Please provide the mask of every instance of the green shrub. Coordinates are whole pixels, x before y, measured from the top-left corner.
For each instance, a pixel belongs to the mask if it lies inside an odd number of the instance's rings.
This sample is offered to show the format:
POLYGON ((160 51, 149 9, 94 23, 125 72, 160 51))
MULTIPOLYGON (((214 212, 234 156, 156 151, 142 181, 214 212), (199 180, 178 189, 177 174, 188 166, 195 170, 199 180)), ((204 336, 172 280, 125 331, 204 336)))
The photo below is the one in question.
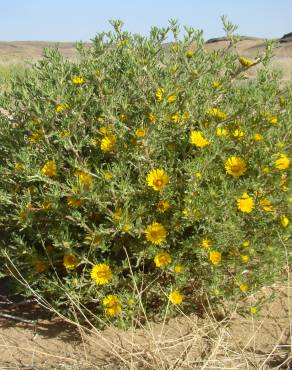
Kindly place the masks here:
POLYGON ((272 43, 267 43, 266 53, 255 63, 236 54, 234 46, 233 26, 225 21, 225 28, 230 39, 230 48, 206 52, 201 32, 188 28, 182 38, 174 20, 167 29, 152 28, 149 37, 128 34, 121 29, 121 22, 114 21, 114 32, 97 34, 90 49, 79 44, 80 59, 75 63, 67 61, 55 50, 47 50, 44 56, 24 77, 14 79, 11 92, 6 94, 4 108, 14 116, 9 119, 1 115, 0 184, 1 208, 0 212, 1 249, 4 260, 1 273, 21 275, 32 289, 60 309, 75 311, 70 297, 100 318, 104 316, 123 322, 140 313, 140 300, 151 315, 164 314, 162 305, 170 304, 170 314, 178 304, 186 312, 197 311, 206 298, 215 305, 223 299, 241 299, 278 279, 287 261, 288 252, 289 214, 288 174, 291 149, 291 92, 282 90, 279 75, 268 68, 272 43), (247 80, 244 72, 262 62, 256 78, 247 80), (175 42, 164 44, 170 32, 175 42))

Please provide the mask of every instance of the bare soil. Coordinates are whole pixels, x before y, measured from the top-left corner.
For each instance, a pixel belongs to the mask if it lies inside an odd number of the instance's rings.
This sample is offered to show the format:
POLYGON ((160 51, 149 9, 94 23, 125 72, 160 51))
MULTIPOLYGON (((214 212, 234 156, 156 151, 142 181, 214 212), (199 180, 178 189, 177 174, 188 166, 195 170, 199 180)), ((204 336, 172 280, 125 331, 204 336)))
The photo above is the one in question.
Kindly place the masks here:
MULTIPOLYGON (((64 369, 68 370, 119 369, 163 370, 168 369, 188 370, 199 369, 263 369, 292 369, 292 364, 292 287, 276 285, 271 288, 262 290, 259 295, 266 298, 276 295, 272 302, 267 302, 262 306, 258 315, 239 315, 239 311, 245 307, 229 307, 232 313, 217 321, 208 307, 204 317, 178 315, 177 319, 171 319, 167 322, 146 324, 144 329, 130 329, 125 331, 108 326, 104 331, 87 330, 53 316, 37 305, 7 309, 1 311, 30 320, 35 320, 35 323, 26 323, 5 318, 0 318, 0 370, 20 369, 33 370, 64 369)), ((252 302, 246 302, 247 306, 252 302)))

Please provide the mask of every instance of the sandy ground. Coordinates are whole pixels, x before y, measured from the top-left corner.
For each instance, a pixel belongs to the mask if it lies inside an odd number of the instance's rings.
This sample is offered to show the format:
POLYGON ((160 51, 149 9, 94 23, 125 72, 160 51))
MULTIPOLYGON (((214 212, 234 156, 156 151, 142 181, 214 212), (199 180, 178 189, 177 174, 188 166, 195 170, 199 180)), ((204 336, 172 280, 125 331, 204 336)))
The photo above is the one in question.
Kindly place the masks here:
POLYGON ((87 331, 56 318, 48 319, 43 310, 36 308, 27 311, 4 311, 23 317, 37 320, 34 325, 1 318, 0 323, 0 370, 17 369, 36 370, 59 369, 77 370, 106 369, 129 369, 154 370, 175 369, 182 370, 205 369, 260 369, 264 370, 277 368, 292 369, 292 304, 292 287, 276 285, 272 289, 262 289, 259 296, 267 298, 275 293, 276 299, 272 302, 263 305, 258 315, 239 315, 240 308, 232 309, 230 315, 220 320, 215 319, 207 308, 205 317, 201 318, 195 316, 187 317, 182 315, 165 323, 146 325, 144 330, 131 329, 126 332, 109 327, 102 332, 87 331), (174 367, 175 362, 183 360, 184 365, 174 367))

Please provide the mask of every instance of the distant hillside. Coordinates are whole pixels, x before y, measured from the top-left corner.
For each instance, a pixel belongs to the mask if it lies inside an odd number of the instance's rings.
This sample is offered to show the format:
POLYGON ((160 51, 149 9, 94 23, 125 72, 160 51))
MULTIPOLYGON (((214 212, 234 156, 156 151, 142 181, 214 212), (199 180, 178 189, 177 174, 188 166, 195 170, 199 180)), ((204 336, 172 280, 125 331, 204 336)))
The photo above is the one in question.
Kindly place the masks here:
MULTIPOLYGON (((27 60, 35 61, 41 57, 44 48, 57 46, 61 53, 65 56, 71 59, 77 58, 77 53, 75 49, 75 44, 70 42, 53 42, 31 41, 20 41, 6 42, 0 41, 0 64, 7 64, 23 62, 27 60)), ((288 33, 281 38, 277 40, 279 43, 275 51, 274 64, 282 70, 284 74, 284 79, 291 79, 292 67, 292 33, 288 33)), ((242 36, 236 47, 238 54, 250 58, 255 58, 257 55, 262 53, 265 47, 264 39, 253 37, 242 36)), ((206 41, 206 50, 212 50, 220 48, 224 48, 228 46, 228 42, 225 37, 221 38, 214 38, 206 41)))

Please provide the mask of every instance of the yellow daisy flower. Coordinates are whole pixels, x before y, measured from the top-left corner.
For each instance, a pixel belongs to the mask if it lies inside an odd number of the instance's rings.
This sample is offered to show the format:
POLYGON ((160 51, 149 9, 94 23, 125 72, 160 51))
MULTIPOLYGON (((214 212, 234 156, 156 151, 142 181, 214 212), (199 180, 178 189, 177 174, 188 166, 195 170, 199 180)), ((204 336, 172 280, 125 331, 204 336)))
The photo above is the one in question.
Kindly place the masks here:
POLYGON ((58 104, 55 108, 55 110, 57 113, 62 112, 69 109, 69 105, 67 104, 58 104))
POLYGON ((250 256, 248 255, 241 255, 241 258, 242 262, 247 263, 249 262, 250 258, 250 256))
POLYGON ((241 197, 237 199, 237 206, 240 211, 244 213, 251 213, 254 207, 254 202, 253 198, 249 196, 246 192, 244 192, 241 197))
POLYGON ((169 253, 165 251, 163 251, 154 256, 154 262, 157 268, 162 268, 166 266, 172 262, 172 259, 169 253))
POLYGON ((280 170, 284 170, 288 168, 290 164, 290 161, 287 155, 283 153, 277 153, 278 158, 279 157, 275 162, 275 167, 280 170))
POLYGON ((146 237, 147 240, 152 243, 158 245, 162 244, 166 239, 167 232, 166 231, 166 230, 162 224, 155 222, 149 225, 148 225, 145 231, 146 237))
POLYGON ((204 138, 201 131, 191 131, 190 139, 190 143, 196 146, 196 147, 203 148, 209 145, 211 143, 206 139, 204 138))
POLYGON ((79 199, 73 196, 67 196, 67 198, 66 198, 68 206, 72 208, 78 208, 82 203, 83 202, 79 199))
POLYGON ((209 249, 213 244, 213 242, 209 239, 203 239, 201 243, 201 246, 206 249, 209 249))
POLYGON ((114 135, 109 135, 102 138, 100 144, 100 149, 105 152, 109 152, 112 151, 117 141, 116 136, 114 135))
POLYGON ((157 101, 161 101, 163 99, 164 93, 164 89, 162 88, 158 88, 155 94, 155 95, 157 101))
POLYGON ((184 271, 184 267, 182 265, 178 264, 174 266, 174 272, 177 273, 182 273, 184 271))
POLYGON ((260 207, 266 212, 271 212, 273 211, 273 207, 271 201, 265 198, 261 198, 263 199, 260 199, 260 207))
POLYGON ((41 172, 44 176, 51 177, 57 176, 57 167, 55 162, 53 161, 47 161, 44 165, 41 170, 41 172))
POLYGON ((259 133, 255 133, 254 136, 254 140, 257 141, 262 141, 263 140, 263 136, 259 133))
POLYGON ((212 108, 207 111, 207 114, 215 119, 219 120, 220 121, 221 121, 227 118, 227 114, 219 109, 220 108, 212 108))
POLYGON ((63 263, 64 267, 68 270, 74 270, 78 264, 78 260, 76 256, 69 254, 71 255, 64 255, 63 259, 63 263))
POLYGON ((229 133, 227 129, 222 128, 218 127, 216 130, 216 135, 220 137, 221 136, 228 137, 229 135, 229 133))
POLYGON ((161 191, 166 186, 169 181, 169 177, 166 172, 162 169, 153 169, 155 170, 151 170, 147 175, 146 179, 148 186, 152 188, 156 191, 161 191))
POLYGON ((172 103, 176 101, 177 97, 174 93, 173 95, 168 96, 167 101, 167 103, 171 104, 172 103))
POLYGON ((232 134, 235 139, 240 140, 245 136, 244 130, 243 132, 241 129, 236 129, 232 134))
POLYGON ((183 295, 177 290, 172 291, 169 295, 169 299, 174 305, 178 305, 182 303, 183 299, 183 295))
POLYGON ((248 284, 244 283, 242 283, 239 285, 239 289, 244 293, 246 293, 249 289, 249 288, 248 284))
POLYGON ((86 81, 83 77, 79 76, 74 76, 72 79, 72 83, 77 86, 79 86, 83 85, 86 81))
POLYGON ((142 128, 139 128, 135 131, 135 135, 140 138, 143 138, 145 136, 146 132, 146 130, 142 128))
POLYGON ((150 112, 148 114, 148 119, 151 124, 154 124, 156 121, 156 117, 154 113, 150 112))
POLYGON ((119 298, 115 295, 108 295, 103 299, 103 303, 105 314, 112 317, 116 316, 121 313, 122 309, 122 307, 119 298))
POLYGON ((97 285, 106 285, 112 278, 112 271, 109 265, 108 265, 104 263, 100 263, 102 264, 97 264, 94 266, 93 267, 90 274, 92 279, 94 280, 97 285))
POLYGON ((289 218, 285 215, 284 214, 281 218, 281 223, 284 228, 286 228, 288 226, 289 222, 289 218))
POLYGON ((170 205, 168 201, 166 200, 160 200, 158 203, 157 208, 158 212, 163 213, 165 213, 170 207, 170 205))
POLYGON ((238 177, 244 175, 247 169, 246 167, 246 163, 242 158, 235 156, 231 156, 233 157, 229 157, 225 162, 225 166, 226 172, 234 177, 238 177))
POLYGON ((212 263, 212 264, 217 265, 221 262, 221 252, 217 251, 214 250, 209 253, 209 258, 212 263))

